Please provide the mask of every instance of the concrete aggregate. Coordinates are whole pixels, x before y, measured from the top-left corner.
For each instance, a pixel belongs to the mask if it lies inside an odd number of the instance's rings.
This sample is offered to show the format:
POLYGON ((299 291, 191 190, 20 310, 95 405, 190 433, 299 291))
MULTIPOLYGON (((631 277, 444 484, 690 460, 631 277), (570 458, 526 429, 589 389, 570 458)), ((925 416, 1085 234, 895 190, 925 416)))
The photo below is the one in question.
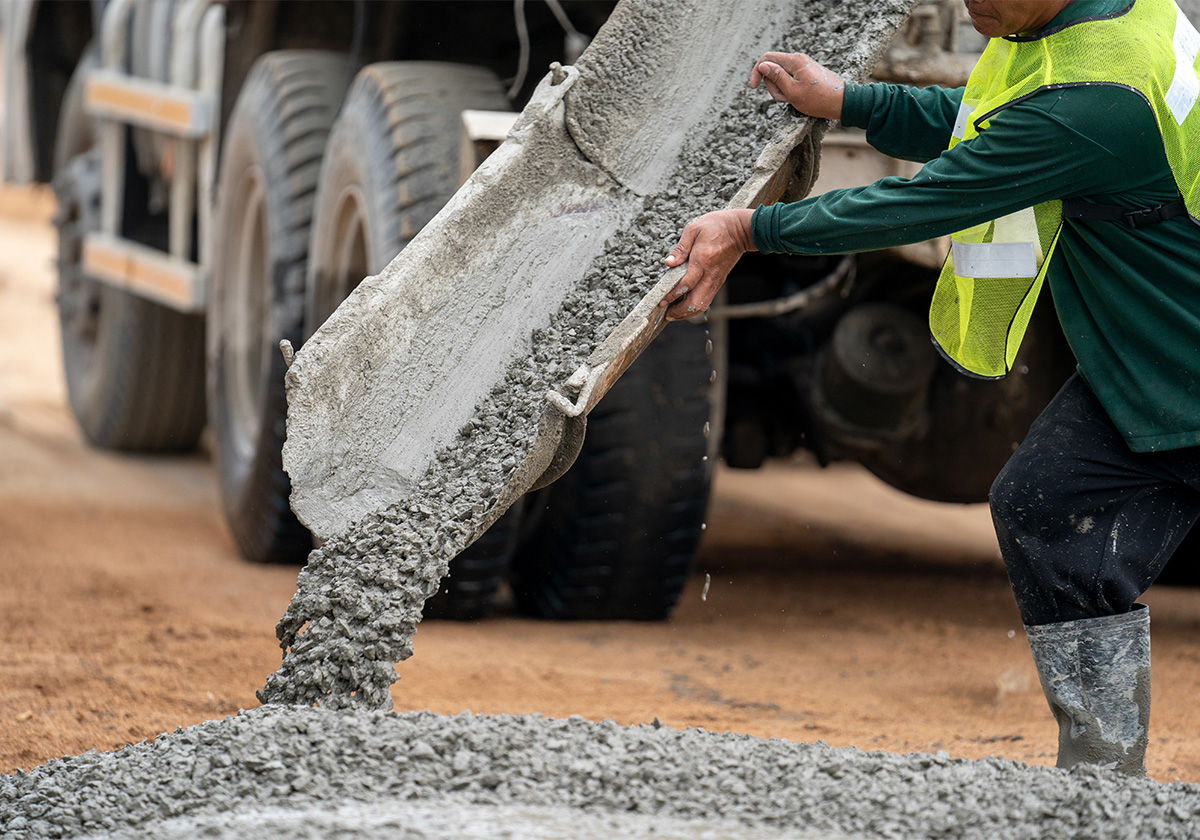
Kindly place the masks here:
POLYGON ((1200 785, 1158 783, 1095 770, 1064 771, 997 759, 952 760, 943 753, 899 755, 649 724, 634 727, 534 716, 482 716, 266 707, 180 730, 112 753, 91 752, 0 779, 0 836, 20 840, 36 838, 368 837, 632 837, 953 838, 972 840, 1015 838, 1193 838, 1200 823, 1200 785))

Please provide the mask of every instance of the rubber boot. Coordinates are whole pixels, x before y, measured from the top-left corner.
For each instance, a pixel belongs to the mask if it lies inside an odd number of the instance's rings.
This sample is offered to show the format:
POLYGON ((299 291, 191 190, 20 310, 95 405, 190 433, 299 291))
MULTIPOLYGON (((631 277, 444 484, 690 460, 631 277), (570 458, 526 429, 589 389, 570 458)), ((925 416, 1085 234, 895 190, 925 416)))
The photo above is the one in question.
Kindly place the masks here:
POLYGON ((1058 768, 1071 768, 1082 764, 1093 765, 1131 775, 1144 775, 1150 705, 1150 653, 1149 614, 1145 605, 1137 604, 1130 613, 1027 627, 1026 632, 1042 687, 1059 727, 1058 768))

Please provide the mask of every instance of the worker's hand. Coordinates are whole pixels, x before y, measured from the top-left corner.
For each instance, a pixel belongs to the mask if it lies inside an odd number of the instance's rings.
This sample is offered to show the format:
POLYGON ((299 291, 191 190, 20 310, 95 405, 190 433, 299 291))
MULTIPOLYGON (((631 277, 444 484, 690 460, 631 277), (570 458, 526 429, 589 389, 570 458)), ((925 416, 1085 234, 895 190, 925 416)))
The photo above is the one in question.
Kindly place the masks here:
POLYGON ((767 52, 756 62, 749 79, 750 86, 757 89, 761 83, 777 102, 787 102, 803 114, 818 118, 836 120, 841 118, 845 85, 842 79, 805 55, 774 52, 767 52))
POLYGON ((668 320, 686 320, 706 311, 743 253, 755 250, 751 228, 752 209, 742 210, 723 210, 709 213, 691 222, 684 228, 679 241, 664 261, 670 268, 688 262, 684 276, 658 305, 668 307, 666 316, 668 320))

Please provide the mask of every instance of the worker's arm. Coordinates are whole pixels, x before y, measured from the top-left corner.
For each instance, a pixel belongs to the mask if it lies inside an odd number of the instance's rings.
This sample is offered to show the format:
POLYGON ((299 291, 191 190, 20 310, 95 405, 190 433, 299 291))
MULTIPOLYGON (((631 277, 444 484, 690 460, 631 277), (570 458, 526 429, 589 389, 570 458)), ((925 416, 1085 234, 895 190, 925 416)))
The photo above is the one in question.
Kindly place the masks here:
MULTIPOLYGON (((1142 189, 1161 179, 1165 162, 1151 112, 1135 93, 1109 86, 1048 91, 996 114, 985 132, 940 154, 911 179, 889 177, 864 187, 833 191, 805 201, 759 208, 752 221, 755 246, 762 251, 813 254, 848 253, 896 246, 931 239, 988 221, 1044 201, 1067 197, 1102 197, 1142 189), (1113 114, 1120 115, 1122 130, 1112 131, 1113 114)), ((1157 203, 1151 190, 1144 206, 1157 203)))
POLYGON ((936 87, 921 88, 890 84, 869 84, 865 85, 848 85, 845 90, 841 120, 844 126, 865 129, 867 142, 877 150, 891 157, 925 163, 937 157, 947 148, 962 100, 963 88, 947 89, 936 87))
POLYGON ((995 116, 986 132, 941 154, 911 179, 886 178, 864 187, 834 191, 800 202, 761 207, 750 216, 752 240, 747 245, 743 233, 747 211, 721 210, 696 219, 666 261, 675 266, 688 259, 694 244, 703 243, 703 258, 662 301, 671 320, 687 318, 707 307, 741 254, 750 249, 801 254, 848 253, 889 247, 931 239, 1055 198, 1088 196, 1104 202, 1106 195, 1142 207, 1170 200, 1173 189, 1152 114, 1137 94, 1107 85, 1044 92, 995 116), (1113 114, 1119 114, 1124 131, 1111 131, 1113 114))
POLYGON ((752 249, 775 253, 815 254, 846 253, 883 248, 935 238, 1051 198, 1074 193, 1095 185, 1098 175, 1115 164, 1097 150, 1067 149, 1060 141, 1055 149, 1045 142, 1032 142, 1051 133, 1044 127, 1035 131, 1036 123, 1049 122, 1044 113, 1011 115, 1020 105, 995 117, 987 132, 933 159, 912 179, 889 177, 863 187, 831 191, 803 201, 744 210, 724 210, 704 215, 689 224, 665 262, 672 267, 688 262, 686 274, 663 300, 669 321, 687 319, 706 310, 742 254, 752 249), (1077 161, 1090 162, 1090 166, 1075 167, 1077 161))
MULTIPOLYGON (((962 93, 935 89, 929 92, 892 85, 846 85, 839 77, 805 55, 770 52, 758 59, 749 78, 751 87, 763 86, 777 102, 787 102, 805 114, 820 118, 849 120, 848 124, 867 129, 868 142, 894 156, 923 160, 945 148, 962 93)), ((665 263, 672 267, 688 262, 686 274, 662 303, 670 320, 687 319, 706 311, 741 254, 754 249, 750 210, 728 210, 709 214, 688 224, 665 263)))

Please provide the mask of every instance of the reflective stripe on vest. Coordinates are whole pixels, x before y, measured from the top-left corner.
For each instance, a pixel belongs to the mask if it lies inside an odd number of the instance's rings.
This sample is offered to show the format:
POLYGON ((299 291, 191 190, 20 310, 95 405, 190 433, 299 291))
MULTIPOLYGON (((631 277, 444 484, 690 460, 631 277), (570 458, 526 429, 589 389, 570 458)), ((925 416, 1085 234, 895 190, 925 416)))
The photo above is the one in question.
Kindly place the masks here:
MULTIPOLYGON (((1172 0, 1137 0, 1115 15, 1080 20, 1030 38, 991 39, 969 79, 949 147, 973 139, 996 113, 1041 90, 1088 84, 1109 84, 1128 88, 1142 95, 1154 112, 1170 167, 1193 222, 1200 218, 1200 108, 1200 76, 1197 72, 1200 35, 1172 0)), ((1001 378, 1011 369, 1043 282, 1062 224, 1061 202, 1053 201, 954 234, 930 307, 930 330, 936 346, 962 372, 982 378, 1001 378)))

